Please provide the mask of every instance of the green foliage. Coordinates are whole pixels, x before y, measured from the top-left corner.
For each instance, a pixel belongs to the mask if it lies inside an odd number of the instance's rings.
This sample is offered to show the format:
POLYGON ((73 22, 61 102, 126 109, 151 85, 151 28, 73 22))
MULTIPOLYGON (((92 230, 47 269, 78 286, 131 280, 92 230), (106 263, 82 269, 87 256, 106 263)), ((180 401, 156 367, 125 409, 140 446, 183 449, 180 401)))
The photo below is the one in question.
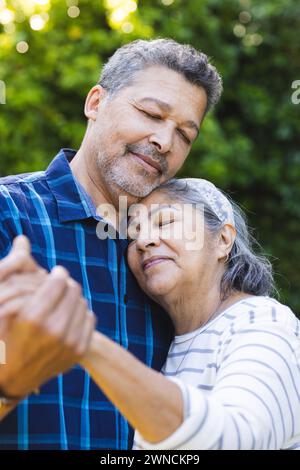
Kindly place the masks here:
POLYGON ((81 12, 79 17, 73 19, 68 16, 65 0, 52 0, 46 27, 40 31, 33 31, 27 20, 16 24, 16 33, 5 33, 0 24, 0 80, 5 81, 7 88, 7 105, 0 105, 0 174, 34 171, 45 167, 60 147, 78 147, 85 132, 84 101, 89 88, 97 81, 102 65, 118 46, 136 38, 171 37, 181 42, 188 42, 207 53, 221 72, 224 80, 224 95, 215 112, 206 118, 199 137, 180 175, 208 178, 225 190, 246 209, 250 224, 256 228, 256 235, 273 261, 282 300, 299 312, 300 266, 300 118, 300 105, 291 104, 292 82, 300 79, 299 33, 300 29, 300 4, 292 0, 176 0, 168 7, 159 0, 142 0, 130 18, 134 28, 130 34, 111 28, 105 3, 98 0, 81 0, 79 4, 81 12), (27 41, 30 50, 25 54, 19 54, 14 47, 18 41, 27 41), (245 24, 238 21, 241 10, 251 13, 251 20, 245 24), (237 37, 232 31, 237 24, 245 28, 246 37, 237 37))

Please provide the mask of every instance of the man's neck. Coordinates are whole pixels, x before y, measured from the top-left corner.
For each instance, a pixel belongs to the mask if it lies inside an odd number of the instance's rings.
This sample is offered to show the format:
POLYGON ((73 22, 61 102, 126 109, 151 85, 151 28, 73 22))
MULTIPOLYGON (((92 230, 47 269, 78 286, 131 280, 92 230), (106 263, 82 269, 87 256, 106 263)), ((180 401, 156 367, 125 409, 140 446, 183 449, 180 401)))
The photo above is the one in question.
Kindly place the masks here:
POLYGON ((93 172, 89 168, 82 148, 80 148, 70 163, 70 167, 73 174, 76 179, 81 185, 85 190, 91 198, 96 208, 102 204, 114 204, 110 196, 105 189, 104 185, 92 174, 93 172))
POLYGON ((121 218, 126 217, 127 219, 127 210, 125 214, 120 204, 120 196, 126 196, 126 207, 129 208, 131 204, 137 203, 138 199, 126 193, 122 193, 119 187, 110 187, 110 191, 108 191, 105 184, 101 180, 98 169, 93 168, 93 161, 89 167, 89 160, 84 153, 83 149, 80 148, 70 163, 70 167, 73 174, 76 179, 81 185, 90 197, 95 206, 98 215, 102 216, 108 221, 117 229, 118 229, 120 221, 114 220, 120 216, 121 218), (107 211, 108 206, 112 206, 112 211, 116 217, 110 217, 106 212, 106 216, 104 211, 107 211))

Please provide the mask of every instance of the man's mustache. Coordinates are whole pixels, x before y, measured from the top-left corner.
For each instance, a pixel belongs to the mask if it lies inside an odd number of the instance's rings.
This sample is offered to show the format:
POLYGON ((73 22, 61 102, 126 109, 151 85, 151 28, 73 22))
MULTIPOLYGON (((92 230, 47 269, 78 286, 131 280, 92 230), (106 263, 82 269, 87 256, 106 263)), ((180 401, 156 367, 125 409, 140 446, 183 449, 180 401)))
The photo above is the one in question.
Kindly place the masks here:
POLYGON ((166 157, 163 157, 161 153, 159 153, 155 147, 135 144, 128 144, 127 146, 126 144, 125 154, 129 152, 130 152, 147 156, 151 157, 152 159, 160 165, 162 175, 163 174, 167 174, 168 172, 168 163, 166 157))

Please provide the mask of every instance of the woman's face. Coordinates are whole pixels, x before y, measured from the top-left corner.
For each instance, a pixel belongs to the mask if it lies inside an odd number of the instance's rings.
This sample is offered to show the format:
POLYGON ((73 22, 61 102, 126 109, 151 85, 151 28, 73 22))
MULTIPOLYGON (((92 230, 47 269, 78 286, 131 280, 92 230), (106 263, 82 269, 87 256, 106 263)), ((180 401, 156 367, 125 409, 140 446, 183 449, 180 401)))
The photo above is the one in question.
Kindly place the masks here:
POLYGON ((215 237, 205 229, 202 212, 193 208, 190 204, 176 203, 164 193, 157 190, 143 200, 141 207, 131 208, 131 214, 128 227, 129 237, 133 239, 128 248, 128 259, 129 265, 142 289, 156 301, 173 292, 180 297, 189 286, 189 293, 193 284, 197 290, 201 282, 201 287, 208 286, 218 269, 218 256, 215 237))

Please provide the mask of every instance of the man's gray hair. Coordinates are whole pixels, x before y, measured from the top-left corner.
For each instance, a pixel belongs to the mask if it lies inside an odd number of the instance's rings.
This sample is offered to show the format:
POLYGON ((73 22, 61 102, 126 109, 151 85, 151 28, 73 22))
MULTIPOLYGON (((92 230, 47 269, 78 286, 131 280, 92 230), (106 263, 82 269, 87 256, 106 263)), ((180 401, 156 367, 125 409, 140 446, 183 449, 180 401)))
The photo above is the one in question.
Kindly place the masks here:
MULTIPOLYGON (((231 200, 223 191, 222 193, 230 202, 232 207, 236 232, 236 237, 227 261, 225 265, 225 271, 221 283, 221 290, 222 298, 225 299, 231 292, 236 291, 242 292, 254 295, 270 295, 276 293, 274 282, 272 265, 264 255, 256 252, 261 249, 259 244, 250 233, 247 225, 245 215, 238 205, 231 200)), ((174 178, 161 185, 158 190, 163 192, 174 200, 183 203, 191 204, 195 206, 200 205, 204 210, 204 221, 206 227, 212 235, 217 234, 224 224, 208 203, 206 199, 201 197, 201 193, 197 191, 183 179, 182 180, 174 178)))
POLYGON ((190 45, 180 44, 171 39, 156 39, 154 40, 137 40, 124 45, 115 52, 104 66, 98 83, 111 95, 114 94, 122 88, 132 85, 134 82, 135 74, 151 66, 160 65, 177 72, 186 78, 187 81, 204 89, 207 96, 207 103, 206 112, 214 106, 219 101, 222 91, 222 79, 214 66, 210 64, 207 56, 190 45))

